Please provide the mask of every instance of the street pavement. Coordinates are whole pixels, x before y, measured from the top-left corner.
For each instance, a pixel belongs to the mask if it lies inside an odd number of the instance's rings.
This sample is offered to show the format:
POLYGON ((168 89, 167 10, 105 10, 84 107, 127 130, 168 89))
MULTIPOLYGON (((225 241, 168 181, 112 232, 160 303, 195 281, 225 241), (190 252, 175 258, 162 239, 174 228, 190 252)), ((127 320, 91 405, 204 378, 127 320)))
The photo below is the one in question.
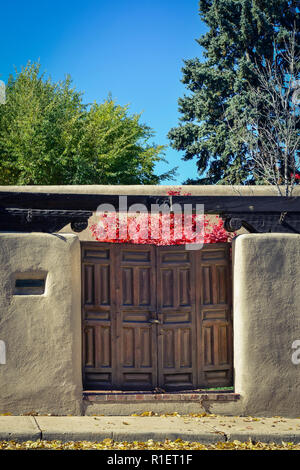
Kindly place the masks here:
POLYGON ((244 442, 248 441, 280 444, 284 442, 300 443, 300 418, 289 419, 281 417, 266 418, 215 416, 217 415, 194 416, 95 416, 6 416, 0 415, 0 441, 29 441, 44 440, 48 441, 57 440, 64 442, 75 441, 102 441, 108 438, 118 442, 131 442, 135 441, 144 442, 149 440, 160 441, 181 439, 185 441, 212 444, 217 442, 236 441, 244 442))

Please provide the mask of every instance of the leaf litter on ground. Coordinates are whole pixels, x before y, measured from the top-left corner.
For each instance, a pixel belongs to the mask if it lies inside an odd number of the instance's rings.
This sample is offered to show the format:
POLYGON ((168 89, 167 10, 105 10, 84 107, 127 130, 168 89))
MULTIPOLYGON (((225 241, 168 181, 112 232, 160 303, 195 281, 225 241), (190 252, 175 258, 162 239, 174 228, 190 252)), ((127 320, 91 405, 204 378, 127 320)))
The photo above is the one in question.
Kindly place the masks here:
POLYGON ((235 440, 231 442, 218 442, 214 444, 203 444, 199 442, 191 442, 178 439, 174 441, 166 440, 162 442, 156 442, 151 439, 145 442, 136 441, 130 442, 125 441, 121 442, 114 441, 113 439, 107 438, 100 442, 78 441, 63 442, 58 440, 54 441, 47 441, 43 440, 19 442, 13 441, 0 441, 0 450, 40 450, 44 449, 53 450, 253 450, 300 450, 300 444, 294 444, 290 442, 282 442, 281 444, 257 442, 250 441, 244 442, 235 440))

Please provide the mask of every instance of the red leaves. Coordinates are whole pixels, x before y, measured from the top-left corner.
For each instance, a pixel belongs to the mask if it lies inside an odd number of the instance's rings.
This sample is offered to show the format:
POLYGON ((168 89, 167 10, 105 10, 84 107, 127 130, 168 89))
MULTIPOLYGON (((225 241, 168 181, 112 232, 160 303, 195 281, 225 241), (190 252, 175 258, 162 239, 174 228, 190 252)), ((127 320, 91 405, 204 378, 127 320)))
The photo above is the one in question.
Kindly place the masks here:
MULTIPOLYGON (((196 219, 197 215, 193 214, 184 220, 184 215, 172 214, 149 214, 127 215, 127 228, 125 236, 120 233, 120 219, 118 213, 110 213, 102 216, 97 224, 93 224, 90 228, 93 236, 97 241, 105 242, 118 243, 148 244, 161 245, 180 245, 184 244, 197 243, 196 236, 196 223, 201 224, 200 219, 196 219)), ((204 216, 203 223, 204 243, 219 243, 230 242, 235 234, 227 232, 224 228, 222 219, 216 216, 218 222, 212 223, 207 216, 204 216)))
MULTIPOLYGON (((181 195, 181 189, 180 191, 180 189, 176 191, 171 191, 171 190, 167 192, 167 195, 172 196, 177 196, 181 195)), ((185 196, 191 196, 191 195, 190 191, 189 193, 183 193, 182 195, 185 196)))
MULTIPOLYGON (((175 214, 171 212, 170 214, 166 213, 154 214, 142 213, 134 215, 127 214, 126 228, 123 221, 124 213, 120 218, 118 213, 107 213, 102 216, 97 224, 93 224, 90 228, 93 237, 98 241, 116 243, 150 244, 159 245, 181 245, 186 244, 199 243, 199 239, 196 234, 199 227, 203 226, 203 243, 207 244, 212 243, 218 243, 231 242, 233 237, 237 234, 227 232, 224 228, 222 219, 215 215, 217 222, 213 224, 207 216, 203 216, 196 214, 185 216, 182 214, 175 214)), ((170 196, 177 196, 181 195, 181 188, 178 190, 171 190, 166 193, 170 196)), ((190 196, 192 193, 183 193, 182 196, 190 196)))
POLYGON ((205 216, 205 223, 207 223, 206 227, 204 228, 208 227, 209 229, 210 230, 205 230, 204 237, 204 243, 222 243, 231 242, 233 237, 237 234, 235 233, 236 232, 232 233, 227 232, 224 228, 223 221, 217 216, 216 216, 218 221, 214 224, 209 222, 207 218, 207 216, 205 216))
POLYGON ((168 190, 167 195, 174 196, 180 195, 182 193, 179 191, 169 191, 168 190))

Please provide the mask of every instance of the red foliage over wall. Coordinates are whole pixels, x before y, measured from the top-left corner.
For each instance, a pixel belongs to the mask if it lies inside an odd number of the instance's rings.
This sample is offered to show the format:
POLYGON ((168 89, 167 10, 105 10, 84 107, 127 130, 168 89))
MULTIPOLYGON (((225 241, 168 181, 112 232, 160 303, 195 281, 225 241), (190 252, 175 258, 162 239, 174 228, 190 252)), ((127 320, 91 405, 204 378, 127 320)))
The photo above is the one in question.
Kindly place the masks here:
MULTIPOLYGON (((116 213, 106 213, 99 217, 99 222, 90 227, 92 234, 95 240, 103 242, 144 244, 165 245, 178 245, 195 243, 199 243, 199 239, 196 238, 196 230, 203 226, 203 243, 218 243, 231 242, 233 237, 237 234, 227 232, 224 228, 222 219, 217 216, 213 216, 218 220, 214 224, 208 217, 195 214, 191 215, 175 214, 171 212, 170 214, 150 214, 146 213, 134 214, 127 214, 127 218, 124 223, 122 218, 124 215, 116 213)), ((166 192, 170 196, 176 196, 181 194, 180 190, 166 192)), ((183 193, 182 195, 192 195, 189 193, 183 193)))
MULTIPOLYGON (((176 236, 176 232, 174 219, 174 215, 170 213, 170 236, 166 238, 162 229, 164 222, 164 217, 162 214, 158 222, 159 226, 158 237, 151 237, 151 215, 145 215, 146 220, 141 223, 140 217, 127 216, 127 232, 125 236, 120 233, 120 226, 118 214, 104 214, 97 224, 93 224, 90 228, 93 236, 95 240, 103 242, 122 243, 148 244, 163 245, 178 245, 190 243, 195 243, 195 230, 196 224, 194 214, 191 221, 190 227, 186 227, 181 232, 181 237, 176 236)), ((204 243, 218 243, 231 242, 236 233, 228 233, 224 228, 222 219, 218 219, 216 223, 210 222, 206 215, 204 217, 204 243)), ((182 215, 183 224, 184 220, 182 215)))

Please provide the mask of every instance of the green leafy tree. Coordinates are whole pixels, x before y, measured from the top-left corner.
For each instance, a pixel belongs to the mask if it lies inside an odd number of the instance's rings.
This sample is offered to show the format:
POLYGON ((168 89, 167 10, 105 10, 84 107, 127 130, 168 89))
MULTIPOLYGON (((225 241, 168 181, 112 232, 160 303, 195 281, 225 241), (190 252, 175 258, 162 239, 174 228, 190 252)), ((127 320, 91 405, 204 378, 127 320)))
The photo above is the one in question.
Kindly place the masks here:
MULTIPOLYGON (((199 177, 195 180, 187 180, 188 184, 265 184, 264 174, 253 173, 253 162, 248 143, 244 138, 245 134, 236 130, 245 125, 245 117, 253 114, 253 104, 249 98, 255 88, 259 87, 259 77, 274 58, 274 48, 277 52, 282 52, 293 35, 295 36, 295 55, 299 52, 300 25, 299 18, 299 2, 295 0, 199 0, 199 15, 210 29, 197 41, 203 49, 204 62, 196 58, 184 61, 183 76, 182 81, 190 92, 179 100, 179 110, 181 114, 179 126, 170 130, 168 136, 173 148, 184 152, 184 161, 196 158, 199 177)), ((283 61, 273 69, 281 78, 281 84, 289 73, 289 64, 283 61)), ((261 113, 260 126, 265 127, 263 121, 266 113, 261 113)))
POLYGON ((157 184, 165 178, 173 178, 174 170, 162 175, 155 175, 155 163, 164 160, 164 146, 150 143, 154 133, 147 125, 140 123, 140 115, 129 115, 127 106, 117 105, 109 96, 102 104, 85 105, 82 100, 82 94, 73 89, 70 77, 58 83, 52 83, 51 79, 40 73, 40 64, 29 64, 22 71, 9 78, 6 91, 6 104, 0 106, 0 184, 8 185, 41 184, 49 185, 58 184, 157 184))

